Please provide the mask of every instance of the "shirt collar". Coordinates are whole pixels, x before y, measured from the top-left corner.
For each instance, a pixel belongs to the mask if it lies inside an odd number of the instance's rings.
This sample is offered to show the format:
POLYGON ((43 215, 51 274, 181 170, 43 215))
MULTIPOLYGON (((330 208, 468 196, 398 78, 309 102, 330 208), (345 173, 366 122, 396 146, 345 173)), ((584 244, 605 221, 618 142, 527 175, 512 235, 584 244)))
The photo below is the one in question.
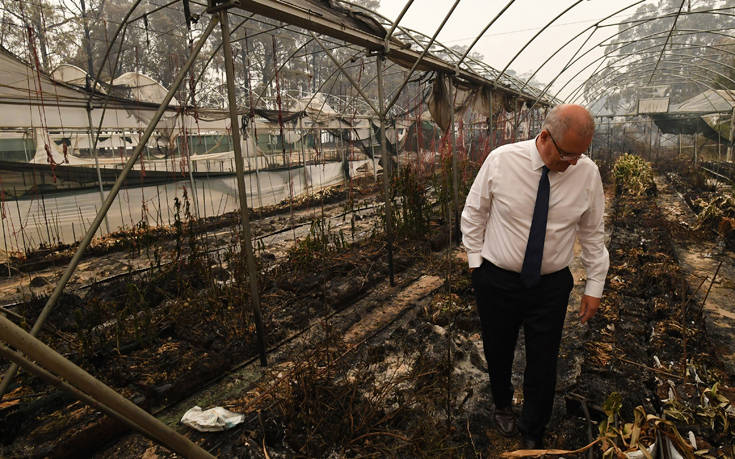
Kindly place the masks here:
POLYGON ((541 169, 544 165, 544 163, 540 153, 537 148, 536 142, 538 138, 538 136, 531 142, 530 153, 531 169, 536 170, 541 169))

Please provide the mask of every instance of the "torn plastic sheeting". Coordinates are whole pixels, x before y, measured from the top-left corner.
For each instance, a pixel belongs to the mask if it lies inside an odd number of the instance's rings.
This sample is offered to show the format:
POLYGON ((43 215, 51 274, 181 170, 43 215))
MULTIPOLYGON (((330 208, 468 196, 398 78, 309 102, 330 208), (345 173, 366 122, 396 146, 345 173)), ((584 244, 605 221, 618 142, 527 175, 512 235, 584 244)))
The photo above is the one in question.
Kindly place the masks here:
POLYGON ((487 87, 473 86, 454 82, 444 74, 437 74, 427 104, 432 117, 442 131, 446 131, 449 125, 452 107, 457 114, 463 114, 468 110, 486 117, 490 117, 492 107, 493 116, 497 116, 501 111, 511 112, 521 107, 522 101, 514 95, 498 90, 493 90, 487 87), (449 98, 449 84, 454 85, 454 101, 449 98))
POLYGON ((210 432, 227 430, 243 422, 244 422, 244 415, 235 413, 221 407, 215 407, 204 411, 198 406, 194 406, 183 415, 180 422, 196 430, 203 432, 210 432))

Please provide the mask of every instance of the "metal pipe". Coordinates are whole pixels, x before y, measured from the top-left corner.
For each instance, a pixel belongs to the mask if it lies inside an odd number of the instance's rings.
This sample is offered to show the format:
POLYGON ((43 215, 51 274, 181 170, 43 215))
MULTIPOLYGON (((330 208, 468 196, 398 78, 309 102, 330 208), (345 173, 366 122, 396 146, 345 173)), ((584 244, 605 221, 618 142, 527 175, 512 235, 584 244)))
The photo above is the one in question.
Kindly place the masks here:
MULTIPOLYGON (((571 61, 576 55, 586 44, 591 38, 600 26, 600 23, 628 9, 645 1, 646 0, 638 0, 632 4, 616 11, 583 30, 562 45, 543 62, 537 68, 528 78, 521 89, 521 91, 525 88, 541 69, 563 49, 585 33, 592 29, 592 33, 578 49, 575 53, 573 57, 568 60, 571 61)), ((552 81, 542 92, 540 96, 536 100, 534 104, 531 108, 538 102, 539 98, 543 96, 548 88, 554 82, 552 81)), ((565 71, 569 62, 561 71, 565 71)))
MULTIPOLYGON (((597 85, 593 86, 589 92, 593 94, 598 93, 606 88, 601 86, 604 84, 618 86, 625 82, 629 83, 633 77, 637 77, 649 72, 648 67, 654 64, 642 64, 639 68, 623 74, 609 75, 606 78, 599 80, 597 85), (607 81, 612 78, 610 82, 607 81)), ((674 72, 685 68, 683 66, 679 68, 661 68, 661 70, 665 70, 664 75, 687 79, 691 80, 687 75, 694 76, 700 77, 704 81, 710 83, 715 86, 705 85, 712 90, 717 86, 724 89, 728 89, 723 84, 718 82, 712 75, 698 73, 695 71, 696 67, 686 68, 687 76, 674 72)), ((574 103, 581 97, 590 98, 586 95, 579 93, 575 97, 568 99, 570 103, 574 103)), ((715 93, 718 96, 726 100, 722 95, 715 93)), ((709 69, 704 68, 705 71, 709 71, 709 69)), ((702 83, 700 80, 698 83, 702 83)))
MULTIPOLYGON (((95 163, 95 167, 97 175, 99 190, 100 204, 104 206, 104 191, 99 162, 96 146, 94 149, 93 146, 93 125, 91 115, 91 106, 87 103, 87 115, 89 127, 88 135, 89 149, 92 151, 95 163)), ((109 221, 106 214, 104 218, 106 231, 109 235, 110 231, 109 221)))
POLYGON ((63 378, 76 388, 87 394, 92 398, 111 408, 122 416, 132 421, 146 432, 171 449, 185 457, 210 459, 214 457, 184 436, 174 431, 147 412, 122 396, 112 389, 41 342, 5 317, 0 314, 0 335, 6 343, 22 352, 45 368, 63 378))
POLYGON ((731 120, 729 133, 728 146, 726 152, 726 162, 732 162, 732 158, 733 144, 735 136, 735 109, 734 107, 731 116, 731 120))
MULTIPOLYGON (((80 243, 76 251, 32 328, 30 334, 35 337, 38 333, 79 263, 84 252, 88 246, 119 191, 124 181, 146 144, 167 107, 212 31, 218 22, 217 18, 213 18, 186 62, 178 74, 142 136, 137 147, 125 165, 90 226, 85 236, 80 243)), ((0 384, 0 397, 5 393, 17 370, 17 365, 11 364, 0 384)))
MULTIPOLYGON (((731 26, 722 28, 712 29, 678 29, 678 33, 672 35, 676 37, 681 37, 690 35, 709 34, 720 36, 728 38, 732 38, 732 35, 724 33, 722 32, 732 30, 731 26)), ((627 45, 639 43, 644 40, 656 40, 661 38, 660 36, 668 32, 663 31, 633 40, 614 42, 602 45, 602 43, 598 44, 597 47, 609 46, 622 44, 627 45)), ((615 36, 620 35, 620 33, 612 35, 615 36)))
POLYGON ((456 0, 452 7, 446 15, 430 40, 424 48, 422 53, 414 63, 408 74, 405 77, 403 82, 399 87, 390 103, 385 107, 386 114, 397 101, 403 88, 404 88, 410 79, 414 71, 423 60, 426 55, 433 44, 436 38, 458 5, 461 0, 456 0))
MULTIPOLYGON (((641 22, 616 32, 608 36, 580 55, 575 58, 574 61, 569 63, 544 89, 544 94, 548 89, 561 75, 565 70, 569 68, 585 56, 590 53, 596 48, 600 46, 607 41, 624 33, 627 31, 640 26, 646 23, 660 19, 657 17, 640 20, 641 22)), ((640 38, 640 39, 633 42, 628 42, 615 49, 607 51, 600 57, 594 60, 570 78, 556 93, 553 97, 556 98, 567 85, 583 71, 591 66, 596 62, 604 59, 611 54, 633 43, 636 43, 642 40, 662 35, 663 32, 657 32, 640 38)), ((621 43, 609 43, 607 46, 621 43)))
POLYGON ((655 73, 665 52, 668 43, 674 31, 679 17, 682 9, 686 1, 687 0, 682 0, 678 11, 674 19, 671 29, 670 29, 665 41, 661 48, 661 52, 659 56, 653 71, 652 72, 647 85, 650 85, 655 75, 655 73))
POLYGON ((499 79, 505 74, 505 72, 520 54, 542 33, 558 19, 576 6, 584 0, 577 0, 577 1, 564 10, 555 17, 550 21, 533 36, 516 54, 506 65, 505 67, 495 79, 495 84, 499 83, 499 79))
POLYGON ((360 95, 370 107, 376 114, 380 115, 377 108, 373 104, 367 96, 360 87, 343 67, 342 65, 326 47, 314 32, 309 32, 314 39, 325 52, 335 65, 339 68, 342 73, 348 80, 360 95))
MULTIPOLYGON (((630 53, 625 55, 606 66, 607 68, 618 69, 641 61, 643 59, 638 59, 627 63, 623 63, 619 65, 614 65, 632 57, 641 57, 641 56, 650 54, 654 51, 646 50, 641 50, 640 52, 630 53)), ((666 56, 685 58, 704 61, 725 67, 731 70, 735 70, 735 66, 730 65, 724 62, 700 56, 670 52, 666 56)), ((671 62, 674 60, 667 60, 663 62, 671 62)), ((671 51, 679 51, 679 49, 675 49, 671 51)), ((700 68, 704 68, 706 67, 698 66, 700 68)))
POLYGON ((181 0, 173 0, 163 5, 157 7, 141 15, 134 18, 129 21, 130 23, 135 22, 158 11, 166 8, 174 4, 179 2, 181 0))
POLYGON ((451 108, 450 113, 450 137, 451 153, 452 175, 452 185, 453 208, 450 214, 449 230, 450 234, 450 241, 448 250, 451 250, 452 234, 458 234, 459 227, 458 222, 459 213, 458 174, 458 169, 455 145, 455 97, 456 93, 451 76, 448 80, 449 84, 449 99, 451 108))
MULTIPOLYGON (((584 71, 599 61, 598 68, 600 68, 608 56, 626 47, 632 43, 625 44, 615 49, 608 51, 601 56, 593 60, 578 72, 573 75, 556 93, 554 97, 557 97, 565 87, 571 83, 573 79, 580 75, 584 71)), ((575 63, 594 49, 592 48, 576 58, 567 68, 575 63)), ((601 43, 610 39, 625 31, 621 31, 603 40, 601 43)), ((661 34, 660 32, 642 38, 642 39, 661 34)), ((576 92, 576 90, 566 97, 568 101, 570 96, 576 92)), ((650 49, 655 46, 652 46, 644 49, 650 49)), ((595 70, 593 74, 594 76, 597 72, 595 70)), ((556 77, 552 82, 556 81, 556 77)), ((587 82, 585 81, 580 86, 587 82)))
MULTIPOLYGON (((594 80, 604 81, 605 76, 595 72, 595 76, 587 79, 578 85, 569 95, 570 100, 576 100, 579 96, 578 91, 585 85, 594 80)), ((731 78, 726 75, 711 69, 694 63, 688 62, 687 65, 710 72, 714 73, 726 80, 735 83, 731 78)), ((619 67, 630 67, 628 66, 644 67, 654 65, 645 63, 643 58, 624 64, 619 67)), ((712 63, 719 64, 732 70, 735 70, 735 67, 729 65, 721 62, 702 57, 696 56, 696 58, 712 63)), ((638 56, 648 54, 651 52, 643 52, 641 53, 629 54, 615 61, 614 64, 632 56, 638 56)), ((695 57, 690 55, 674 53, 670 53, 669 56, 687 58, 691 58, 695 57)), ((681 64, 684 63, 671 60, 668 60, 664 63, 681 64)), ((617 66, 609 65, 605 68, 618 68, 617 66)), ((630 72, 626 72, 628 75, 630 72)))
POLYGON ((16 364, 28 372, 70 393, 79 400, 89 405, 106 413, 120 422, 126 424, 147 436, 151 437, 139 424, 123 416, 115 410, 93 398, 56 376, 26 358, 20 353, 0 344, 0 356, 16 364))
MULTIPOLYGON (((485 27, 477 36, 468 48, 467 48, 462 56, 456 64, 455 67, 458 68, 473 48, 481 38, 484 34, 505 12, 516 0, 510 0, 501 10, 485 27)), ((646 0, 639 0, 644 1, 646 0)))
POLYGON ((238 191, 240 200, 240 207, 242 231, 240 239, 241 247, 241 255, 245 254, 247 258, 248 273, 250 288, 250 296, 255 318, 257 342, 261 366, 267 366, 265 339, 265 333, 260 306, 258 279, 258 273, 253 253, 246 191, 244 177, 244 170, 236 101, 234 67, 231 46, 228 39, 230 35, 228 18, 226 10, 221 10, 219 14, 223 45, 227 85, 228 98, 237 180, 238 191))
POLYGON ((397 19, 393 23, 385 38, 385 46, 387 50, 389 46, 389 41, 393 33, 400 22, 406 13, 407 11, 414 1, 415 0, 409 0, 404 6, 397 19))
POLYGON ((383 160, 383 172, 385 211, 386 219, 386 239, 388 254, 389 280, 391 287, 395 285, 394 275, 393 258, 392 209, 391 185, 392 181, 392 158, 388 155, 387 150, 385 128, 384 102, 383 67, 385 56, 379 55, 376 60, 377 67, 378 89, 378 95, 380 110, 378 113, 379 117, 380 125, 381 156, 383 160))
MULTIPOLYGON (((675 73, 662 69, 662 74, 671 78, 675 78, 701 85, 708 89, 714 89, 716 88, 699 80, 695 80, 687 76, 675 73)), ((711 77, 689 70, 689 74, 708 82, 719 86, 726 89, 726 87, 711 77)), ((617 86, 617 84, 611 87, 599 88, 589 100, 595 100, 597 96, 617 86)), ((641 70, 624 75, 629 78, 647 73, 647 70, 641 70)), ((570 103, 575 103, 579 95, 573 99, 568 102, 570 103)))
MULTIPOLYGON (((238 7, 281 21, 338 39, 341 39, 366 49, 377 50, 384 50, 384 38, 352 27, 348 25, 314 14, 297 5, 273 0, 243 0, 238 3, 238 7)), ((387 52, 386 57, 405 62, 414 62, 420 53, 408 47, 393 47, 387 52)), ((475 84, 492 87, 493 83, 489 76, 477 73, 473 70, 460 70, 456 76, 475 84)), ((429 55, 424 58, 424 63, 433 70, 451 73, 455 70, 452 64, 433 55, 429 55)), ((516 88, 503 84, 502 89, 508 92, 532 98, 533 94, 521 94, 516 88)), ((497 72, 486 65, 473 60, 474 64, 482 67, 486 74, 493 74, 497 72)), ((403 32, 412 39, 411 35, 421 35, 413 30, 408 33, 404 27, 398 26, 397 29, 403 32)), ((391 21, 379 15, 375 15, 386 24, 391 24, 391 21)), ((459 55, 448 48, 444 47, 444 53, 459 55)), ((511 78, 506 78, 510 81, 516 83, 520 86, 521 82, 511 78)))

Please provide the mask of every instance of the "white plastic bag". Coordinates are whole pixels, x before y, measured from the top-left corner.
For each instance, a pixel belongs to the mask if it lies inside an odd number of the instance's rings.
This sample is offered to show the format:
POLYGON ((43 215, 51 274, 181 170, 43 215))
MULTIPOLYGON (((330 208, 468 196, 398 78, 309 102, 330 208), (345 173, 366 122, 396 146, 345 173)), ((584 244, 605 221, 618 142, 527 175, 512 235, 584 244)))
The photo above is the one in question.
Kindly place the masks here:
POLYGON ((240 414, 234 413, 222 407, 215 407, 204 411, 198 406, 194 406, 183 415, 180 422, 192 428, 202 432, 208 432, 221 431, 229 429, 240 423, 244 422, 244 415, 240 414))

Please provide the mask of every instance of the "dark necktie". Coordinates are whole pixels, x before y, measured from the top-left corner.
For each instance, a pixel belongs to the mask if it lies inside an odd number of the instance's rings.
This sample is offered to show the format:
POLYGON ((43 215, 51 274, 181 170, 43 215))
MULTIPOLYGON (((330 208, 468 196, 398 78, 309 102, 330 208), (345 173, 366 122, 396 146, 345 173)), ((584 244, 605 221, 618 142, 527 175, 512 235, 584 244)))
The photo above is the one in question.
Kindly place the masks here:
POLYGON ((541 173, 529 236, 521 272, 521 279, 526 287, 532 287, 539 283, 546 230, 550 190, 550 184, 548 176, 549 169, 544 165, 541 173))

